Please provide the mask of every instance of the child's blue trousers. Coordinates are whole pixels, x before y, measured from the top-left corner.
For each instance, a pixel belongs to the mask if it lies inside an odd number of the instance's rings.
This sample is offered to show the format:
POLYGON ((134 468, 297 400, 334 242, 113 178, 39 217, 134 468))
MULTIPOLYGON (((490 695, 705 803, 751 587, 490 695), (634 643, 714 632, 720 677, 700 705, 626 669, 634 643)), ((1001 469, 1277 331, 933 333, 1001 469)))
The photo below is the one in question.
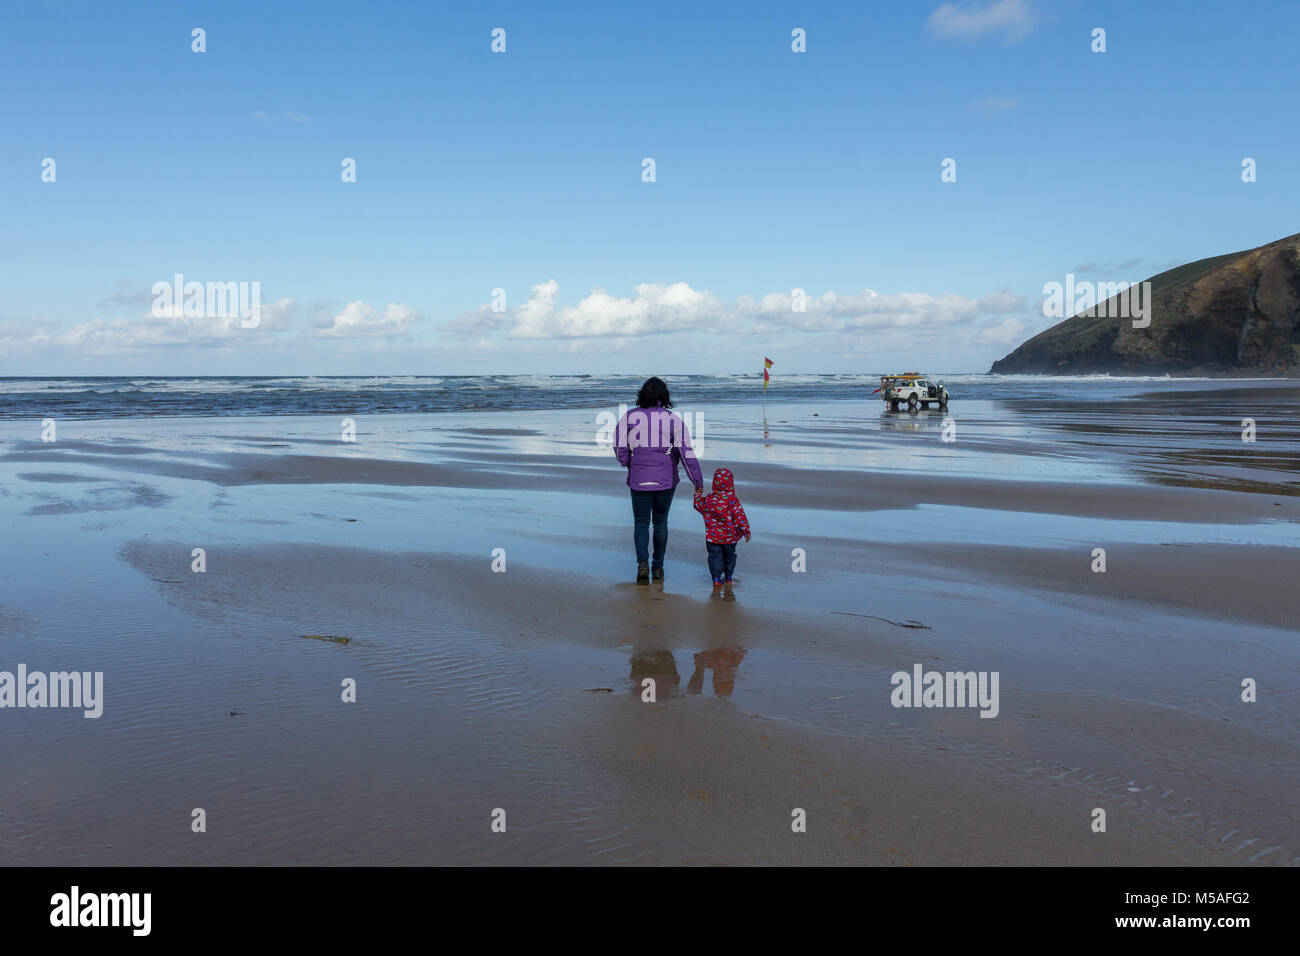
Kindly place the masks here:
POLYGON ((723 543, 707 542, 708 563, 712 579, 731 579, 736 566, 736 543, 723 543))

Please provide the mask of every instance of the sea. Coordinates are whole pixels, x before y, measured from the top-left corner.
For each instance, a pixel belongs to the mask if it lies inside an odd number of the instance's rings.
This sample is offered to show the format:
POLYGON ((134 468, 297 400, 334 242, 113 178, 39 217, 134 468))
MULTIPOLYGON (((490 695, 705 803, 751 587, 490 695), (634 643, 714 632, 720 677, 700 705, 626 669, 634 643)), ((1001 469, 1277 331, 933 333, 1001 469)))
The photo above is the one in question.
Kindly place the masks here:
MULTIPOLYGON (((201 417, 408 413, 602 407, 633 402, 644 375, 447 375, 439 376, 310 376, 98 377, 0 377, 0 419, 106 419, 144 416, 201 417)), ((1174 400, 1184 395, 1213 405, 1218 398, 1249 406, 1254 400, 1294 410, 1300 407, 1300 382, 1294 379, 1240 379, 1093 375, 1083 376, 992 375, 968 373, 930 376, 946 385, 954 403, 969 400, 1039 405, 1152 398, 1174 400)), ((677 405, 781 403, 878 400, 874 393, 881 374, 775 374, 765 394, 760 373, 665 376, 677 405)))

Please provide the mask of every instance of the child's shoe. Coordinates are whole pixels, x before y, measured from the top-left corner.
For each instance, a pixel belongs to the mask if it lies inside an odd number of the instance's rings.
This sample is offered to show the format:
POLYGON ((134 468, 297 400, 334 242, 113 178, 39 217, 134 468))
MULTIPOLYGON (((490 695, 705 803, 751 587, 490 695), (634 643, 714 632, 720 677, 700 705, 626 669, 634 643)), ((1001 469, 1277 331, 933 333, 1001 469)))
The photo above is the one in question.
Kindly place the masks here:
POLYGON ((641 584, 648 584, 650 579, 650 570, 648 562, 639 562, 637 572, 636 583, 641 584))

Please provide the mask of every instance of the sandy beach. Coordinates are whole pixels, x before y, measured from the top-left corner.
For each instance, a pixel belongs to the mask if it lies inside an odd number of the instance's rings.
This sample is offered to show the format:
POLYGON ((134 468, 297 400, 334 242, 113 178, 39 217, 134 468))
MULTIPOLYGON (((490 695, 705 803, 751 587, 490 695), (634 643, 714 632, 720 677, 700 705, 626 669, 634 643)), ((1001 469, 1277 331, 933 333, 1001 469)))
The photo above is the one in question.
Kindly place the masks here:
POLYGON ((876 401, 795 404, 710 406, 700 449, 705 470, 731 468, 754 530, 729 591, 710 591, 701 523, 684 484, 673 505, 665 582, 632 584, 631 515, 622 469, 594 439, 599 408, 358 416, 356 443, 341 441, 338 415, 61 421, 57 443, 42 443, 34 421, 0 421, 0 517, 7 544, 0 568, 0 667, 104 672, 103 717, 88 721, 76 710, 6 709, 0 773, 0 862, 7 864, 375 864, 1290 865, 1300 862, 1300 649, 1296 648, 1300 388, 1276 386, 1265 403, 1245 385, 1235 400, 1257 412, 1259 443, 1240 442, 1237 409, 1198 393, 1042 414, 1027 403, 953 402, 957 441, 942 441, 940 412, 887 414, 876 401), (890 675, 924 671, 998 673, 1000 698, 992 720, 973 707, 895 707, 890 675), (1258 682, 1257 702, 1242 702, 1244 678, 1258 682), (206 811, 207 832, 191 832, 193 809, 206 811), (344 680, 356 681, 356 703, 341 701, 344 680), (206 571, 192 571, 193 549, 204 548, 206 571), (506 833, 490 829, 497 808, 506 811, 506 833), (1095 809, 1106 811, 1106 832, 1092 831, 1095 809))

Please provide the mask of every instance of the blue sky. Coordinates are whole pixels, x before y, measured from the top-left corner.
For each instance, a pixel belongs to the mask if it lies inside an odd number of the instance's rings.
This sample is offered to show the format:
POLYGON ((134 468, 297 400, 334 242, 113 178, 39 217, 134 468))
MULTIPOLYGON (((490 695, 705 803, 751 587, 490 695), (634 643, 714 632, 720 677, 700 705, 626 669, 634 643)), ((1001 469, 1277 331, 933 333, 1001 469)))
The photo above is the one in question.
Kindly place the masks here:
POLYGON ((765 353, 787 371, 879 371, 898 366, 978 372, 1042 327, 1042 285, 1066 276, 1131 282, 1183 262, 1258 245, 1300 231, 1295 49, 1300 3, 1002 1, 881 4, 311 3, 25 3, 10 10, 0 55, 0 374, 429 374, 494 372, 732 372, 758 366, 765 353), (264 314, 256 330, 225 318, 154 315, 152 285, 180 273, 189 281, 259 281, 264 314), (1242 158, 1256 159, 1258 182, 1241 182, 1242 158), (956 159, 957 182, 940 182, 940 161, 956 159), (340 181, 343 158, 356 159, 357 182, 340 181), (490 51, 494 27, 506 29, 506 53, 490 51), (807 311, 790 310, 792 289, 807 290, 807 311), (191 51, 192 28, 206 30, 206 53, 191 51), (506 313, 489 311, 494 288, 505 289, 506 313), (1095 27, 1106 29, 1106 53, 1090 51, 1095 27), (793 28, 806 30, 807 52, 791 51, 793 28), (41 182, 44 158, 56 160, 56 182, 41 182), (643 158, 655 159, 656 182, 642 182, 643 158))

